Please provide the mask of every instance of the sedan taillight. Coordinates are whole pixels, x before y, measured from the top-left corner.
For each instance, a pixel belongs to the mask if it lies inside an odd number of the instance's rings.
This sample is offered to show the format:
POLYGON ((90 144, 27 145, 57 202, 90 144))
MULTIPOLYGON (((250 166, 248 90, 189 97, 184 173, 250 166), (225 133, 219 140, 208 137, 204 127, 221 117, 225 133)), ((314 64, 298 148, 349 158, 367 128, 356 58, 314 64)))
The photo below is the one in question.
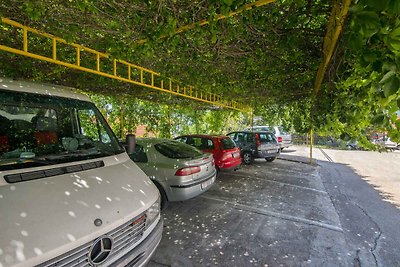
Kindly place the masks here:
POLYGON ((260 137, 259 139, 259 134, 257 133, 255 134, 256 144, 257 148, 261 146, 260 137))
POLYGON ((280 135, 277 139, 280 144, 283 140, 283 139, 280 135))
POLYGON ((200 172, 200 170, 201 170, 199 166, 195 166, 193 167, 189 167, 178 169, 175 174, 177 176, 185 176, 193 174, 200 172))

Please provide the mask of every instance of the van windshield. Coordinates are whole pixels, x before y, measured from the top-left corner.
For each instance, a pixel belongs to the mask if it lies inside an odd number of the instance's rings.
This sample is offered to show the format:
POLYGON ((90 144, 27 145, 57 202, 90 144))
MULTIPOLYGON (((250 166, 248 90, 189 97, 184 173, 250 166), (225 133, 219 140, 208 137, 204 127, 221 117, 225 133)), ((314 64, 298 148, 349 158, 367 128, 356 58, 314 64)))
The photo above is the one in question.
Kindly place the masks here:
POLYGON ((114 135, 94 104, 84 101, 66 98, 18 92, 0 91, 0 170, 18 169, 78 161, 118 154, 124 151, 118 143, 114 135))

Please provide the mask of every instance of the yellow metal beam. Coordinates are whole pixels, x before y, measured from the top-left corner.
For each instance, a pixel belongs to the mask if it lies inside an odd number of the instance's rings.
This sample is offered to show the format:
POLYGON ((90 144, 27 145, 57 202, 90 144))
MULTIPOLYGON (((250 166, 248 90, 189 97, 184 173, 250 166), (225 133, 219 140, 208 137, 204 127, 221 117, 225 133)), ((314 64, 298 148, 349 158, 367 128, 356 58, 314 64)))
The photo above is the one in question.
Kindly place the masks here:
MULTIPOLYGON (((323 45, 323 56, 319 66, 314 84, 314 88, 313 93, 314 97, 314 101, 316 101, 316 97, 320 90, 325 74, 330 62, 340 35, 343 29, 344 24, 351 4, 351 0, 333 0, 333 5, 329 20, 328 22, 326 36, 325 34, 323 45)), ((311 124, 310 137, 310 163, 312 163, 312 157, 313 135, 313 128, 311 124)), ((311 121, 313 118, 313 114, 311 114, 311 121)))
MULTIPOLYGON (((238 8, 237 10, 233 12, 229 12, 228 15, 224 15, 220 14, 216 16, 214 20, 217 21, 234 16, 248 10, 262 6, 277 1, 275 0, 259 0, 252 3, 250 3, 238 8)), ((181 33, 199 26, 209 25, 209 21, 207 20, 203 20, 177 28, 175 30, 172 34, 173 35, 181 33)), ((148 42, 149 40, 148 38, 137 41, 138 44, 142 44, 148 42)), ((169 35, 162 35, 158 38, 161 39, 171 36, 169 35)))
POLYGON ((202 92, 193 88, 192 86, 184 86, 181 82, 167 77, 169 84, 169 89, 164 89, 164 81, 161 77, 161 74, 146 68, 121 60, 114 59, 109 55, 81 45, 72 43, 68 43, 63 39, 44 32, 39 31, 23 25, 19 23, 6 18, 1 18, 2 23, 7 24, 13 27, 21 29, 23 33, 22 44, 22 49, 16 48, 1 44, 0 39, 0 50, 48 62, 70 68, 86 72, 137 85, 175 95, 221 107, 228 108, 244 112, 249 112, 250 108, 238 102, 229 100, 224 100, 222 96, 215 95, 214 93, 202 92), (29 48, 29 34, 43 37, 51 40, 51 49, 52 53, 51 57, 31 52, 29 48), (75 63, 67 62, 60 59, 57 55, 58 43, 74 48, 75 58, 75 63), (95 56, 95 68, 91 68, 83 66, 85 62, 82 62, 83 58, 81 57, 82 53, 88 53, 95 56), (101 59, 112 59, 113 63, 112 74, 101 70, 101 59), (139 79, 134 79, 132 74, 133 72, 140 73, 139 79), (188 88, 191 90, 180 90, 180 88, 188 88), (123 66, 123 68, 118 68, 118 66, 123 66))
POLYGON ((324 38, 323 49, 323 57, 320 63, 317 73, 314 85, 314 95, 317 95, 321 87, 325 74, 327 68, 329 64, 336 46, 339 37, 341 33, 351 4, 351 0, 334 0, 332 9, 327 27, 327 31, 324 38))

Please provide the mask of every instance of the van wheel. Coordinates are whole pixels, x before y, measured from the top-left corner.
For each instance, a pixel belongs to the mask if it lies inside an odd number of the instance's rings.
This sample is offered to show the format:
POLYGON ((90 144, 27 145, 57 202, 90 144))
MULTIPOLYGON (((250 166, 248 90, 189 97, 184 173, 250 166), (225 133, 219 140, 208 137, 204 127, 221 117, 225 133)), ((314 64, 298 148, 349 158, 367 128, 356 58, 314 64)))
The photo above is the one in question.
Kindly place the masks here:
POLYGON ((243 155, 243 162, 247 165, 251 164, 252 163, 254 159, 251 153, 249 152, 244 152, 243 155))
POLYGON ((264 159, 267 160, 265 161, 271 162, 275 160, 277 158, 275 157, 268 157, 264 159))
POLYGON ((163 188, 160 184, 155 181, 152 180, 154 184, 155 184, 158 189, 160 193, 161 201, 161 208, 160 206, 161 211, 165 210, 168 207, 169 203, 168 199, 165 192, 163 188))

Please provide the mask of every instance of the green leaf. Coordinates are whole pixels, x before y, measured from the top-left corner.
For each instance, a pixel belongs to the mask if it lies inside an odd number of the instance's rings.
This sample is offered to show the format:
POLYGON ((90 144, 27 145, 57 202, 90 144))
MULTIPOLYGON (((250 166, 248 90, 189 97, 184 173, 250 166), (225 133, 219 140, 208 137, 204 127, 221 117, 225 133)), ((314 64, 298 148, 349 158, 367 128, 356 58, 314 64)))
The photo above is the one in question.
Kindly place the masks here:
POLYGON ((376 116, 372 119, 371 123, 377 125, 382 124, 384 121, 385 116, 382 114, 376 116))
POLYGON ((231 6, 233 2, 233 0, 223 0, 224 4, 229 5, 227 6, 231 6))
POLYGON ((389 34, 390 35, 385 38, 385 43, 392 49, 400 52, 400 27, 398 27, 389 34))
POLYGON ((395 75, 395 71, 391 70, 392 71, 387 72, 380 81, 379 83, 384 83, 394 75, 395 75))
POLYGON ((375 12, 369 11, 363 11, 356 14, 356 23, 359 24, 360 30, 360 34, 366 38, 369 38, 378 32, 381 27, 379 16, 375 12))
POLYGON ((400 1, 396 0, 390 0, 389 7, 388 5, 388 9, 387 11, 394 14, 400 14, 400 1))
POLYGON ((375 61, 378 57, 378 55, 376 53, 372 52, 367 52, 363 54, 363 60, 368 63, 371 63, 375 61))
POLYGON ((400 83, 399 79, 395 76, 391 76, 390 79, 389 77, 385 83, 384 82, 383 89, 385 97, 388 97, 398 92, 400 84, 400 83))
POLYGON ((395 124, 397 129, 400 129, 400 120, 396 120, 395 124))
POLYGON ((388 7, 390 0, 365 0, 366 4, 374 10, 377 11, 382 11, 386 9, 388 7))
POLYGON ((348 42, 349 47, 353 50, 357 51, 361 49, 363 46, 365 42, 363 38, 360 34, 356 33, 353 32, 350 36, 348 42))

